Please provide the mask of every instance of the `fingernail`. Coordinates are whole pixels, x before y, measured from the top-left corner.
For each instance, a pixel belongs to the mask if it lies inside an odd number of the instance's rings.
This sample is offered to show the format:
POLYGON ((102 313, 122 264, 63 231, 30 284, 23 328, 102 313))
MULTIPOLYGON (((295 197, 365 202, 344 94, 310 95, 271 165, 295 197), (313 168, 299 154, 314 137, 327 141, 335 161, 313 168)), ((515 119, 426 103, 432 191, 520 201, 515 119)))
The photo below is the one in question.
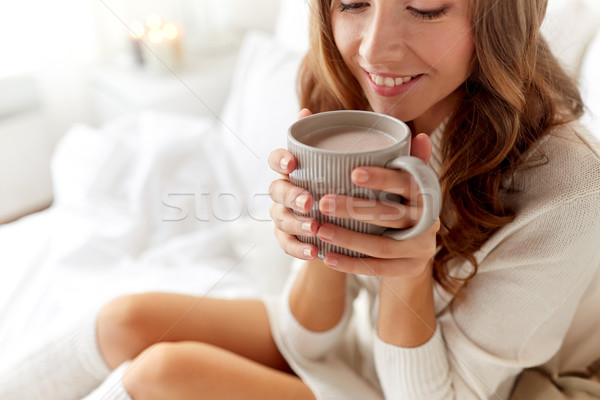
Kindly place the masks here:
POLYGON ((352 173, 352 177, 355 183, 364 183, 368 182, 369 178, 369 174, 366 170, 362 169, 355 169, 352 173))
POLYGON ((287 171, 289 164, 291 160, 291 158, 289 157, 285 157, 280 160, 280 168, 283 170, 287 171))
POLYGON ((312 250, 312 248, 308 247, 306 248, 304 248, 303 253, 304 256, 308 258, 314 258, 312 250))
POLYGON ((323 240, 327 241, 331 241, 334 237, 335 233, 333 229, 325 226, 326 227, 321 227, 318 232, 318 237, 323 240))
POLYGON ((326 265, 333 268, 337 267, 338 263, 338 259, 336 256, 330 255, 329 254, 324 257, 324 261, 326 265))
POLYGON ((303 210, 304 210, 308 201, 309 197, 309 195, 307 194, 302 194, 298 196, 295 201, 296 206, 303 210))
POLYGON ((333 214, 335 210, 335 201, 328 196, 321 198, 320 202, 320 206, 319 208, 322 213, 327 214, 333 214))
POLYGON ((301 227, 303 231, 312 235, 314 232, 313 226, 315 221, 307 221, 302 223, 301 227))

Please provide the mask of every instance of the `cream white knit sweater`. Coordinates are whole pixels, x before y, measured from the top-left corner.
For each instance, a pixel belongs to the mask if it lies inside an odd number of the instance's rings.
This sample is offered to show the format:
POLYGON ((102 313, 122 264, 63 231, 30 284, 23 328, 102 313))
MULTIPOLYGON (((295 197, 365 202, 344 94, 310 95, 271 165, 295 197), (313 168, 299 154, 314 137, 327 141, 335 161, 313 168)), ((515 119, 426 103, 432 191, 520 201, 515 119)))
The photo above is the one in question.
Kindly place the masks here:
MULTIPOLYGON (((544 165, 524 170, 516 175, 512 184, 519 190, 506 195, 505 201, 517 212, 517 219, 494 234, 476 254, 480 267, 477 274, 463 290, 463 300, 450 298, 441 288, 436 288, 436 307, 438 327, 430 341, 418 348, 398 348, 378 339, 374 329, 379 282, 378 278, 349 276, 346 312, 341 322, 332 330, 322 333, 311 332, 299 325, 289 310, 286 290, 283 299, 266 300, 274 336, 279 348, 296 372, 313 390, 319 400, 379 399, 399 400, 458 399, 508 399, 514 379, 523 368, 550 362, 562 369, 581 368, 600 355, 600 147, 581 126, 575 124, 560 129, 542 140, 540 146, 549 161, 544 165)), ((431 135, 434 148, 431 167, 438 172, 441 162, 439 148, 440 130, 431 135)), ((457 273, 469 271, 469 264, 455 266, 457 273)))

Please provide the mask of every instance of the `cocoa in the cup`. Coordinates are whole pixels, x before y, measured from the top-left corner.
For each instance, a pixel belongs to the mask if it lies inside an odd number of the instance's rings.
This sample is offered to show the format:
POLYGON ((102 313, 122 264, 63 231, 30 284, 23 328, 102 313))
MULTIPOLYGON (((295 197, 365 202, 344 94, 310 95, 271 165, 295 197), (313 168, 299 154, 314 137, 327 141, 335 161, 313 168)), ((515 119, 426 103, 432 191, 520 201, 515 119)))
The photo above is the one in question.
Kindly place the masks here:
POLYGON ((321 131, 317 131, 302 141, 309 146, 326 150, 340 151, 349 153, 375 150, 389 146, 397 143, 397 139, 386 133, 375 129, 365 129, 349 127, 339 127, 321 131))

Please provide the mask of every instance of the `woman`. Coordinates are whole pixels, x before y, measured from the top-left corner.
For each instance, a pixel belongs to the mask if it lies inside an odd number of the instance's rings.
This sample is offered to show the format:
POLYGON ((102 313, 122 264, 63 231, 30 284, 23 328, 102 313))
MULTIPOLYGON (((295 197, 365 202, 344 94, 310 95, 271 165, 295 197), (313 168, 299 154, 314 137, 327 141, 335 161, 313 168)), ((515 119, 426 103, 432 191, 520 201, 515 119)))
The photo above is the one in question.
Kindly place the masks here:
MULTIPOLYGON (((328 225, 318 227, 310 220, 295 218, 288 208, 304 214, 312 207, 311 197, 282 178, 276 185, 273 218, 277 223, 277 236, 284 250, 298 258, 311 259, 317 249, 296 239, 295 235, 318 235, 322 240, 370 255, 365 261, 334 254, 303 266, 289 292, 289 307, 280 307, 273 332, 280 349, 295 370, 318 393, 336 392, 330 382, 336 377, 347 376, 346 399, 358 391, 357 375, 391 399, 508 398, 515 376, 524 368, 544 363, 557 352, 581 299, 598 272, 600 254, 591 246, 600 236, 599 150, 574 122, 583 113, 579 94, 550 53, 539 32, 546 1, 338 1, 313 3, 313 32, 317 32, 300 76, 302 105, 315 112, 339 109, 372 109, 408 122, 414 133, 425 132, 433 144, 431 166, 438 172, 445 202, 440 226, 433 226, 427 234, 398 243, 384 237, 371 237, 328 225), (360 319, 349 326, 350 300, 363 287, 370 297, 371 321, 360 319), (334 372, 314 374, 312 359, 327 358, 319 363, 334 366, 332 359, 345 353, 346 362, 334 372)), ((357 168, 352 174, 355 184, 373 189, 403 188, 401 173, 373 168, 357 168)), ((280 150, 272 155, 271 166, 285 176, 296 167, 292 155, 280 150)), ((342 196, 325 196, 318 205, 323 213, 334 207, 336 217, 349 217, 342 196)), ((414 155, 427 159, 430 151, 422 134, 413 138, 414 155)), ((580 361, 581 368, 600 356, 598 344, 580 361)), ((381 221, 381 225, 400 228, 415 221, 381 221)), ((368 214, 389 215, 384 203, 368 214)))
MULTIPOLYGON (((164 294, 148 294, 121 298, 104 307, 97 318, 82 324, 70 335, 29 359, 26 378, 17 371, 3 377, 0 398, 77 398, 104 381, 88 398, 181 399, 203 398, 252 399, 459 399, 508 398, 516 376, 523 368, 543 364, 555 355, 563 356, 562 343, 573 320, 584 307, 598 277, 600 253, 594 244, 600 240, 600 149, 576 123, 583 107, 577 90, 550 53, 538 30, 547 4, 545 0, 367 0, 315 0, 311 2, 313 38, 300 73, 301 118, 313 112, 340 109, 364 109, 389 114, 407 122, 414 133, 413 155, 425 159, 439 175, 445 204, 439 221, 422 235, 403 241, 355 233, 293 214, 290 209, 304 213, 312 207, 312 197, 286 180, 297 162, 286 150, 274 150, 268 163, 283 176, 272 184, 272 213, 277 237, 285 251, 304 261, 280 298, 261 301, 229 301, 164 294), (362 260, 329 253, 323 260, 315 258, 317 249, 296 239, 300 236, 312 236, 368 255, 362 260)), ((405 195, 409 179, 401 172, 362 167, 351 172, 355 184, 374 189, 398 188, 405 195)), ((419 203, 416 195, 403 205, 378 203, 370 214, 383 216, 375 223, 396 229, 415 223, 408 218, 390 221, 383 217, 391 210, 419 203)), ((346 199, 330 195, 319 201, 320 210, 347 218, 346 199)), ((591 357, 594 349, 581 342, 591 357)), ((572 363, 585 362, 585 355, 572 363)))

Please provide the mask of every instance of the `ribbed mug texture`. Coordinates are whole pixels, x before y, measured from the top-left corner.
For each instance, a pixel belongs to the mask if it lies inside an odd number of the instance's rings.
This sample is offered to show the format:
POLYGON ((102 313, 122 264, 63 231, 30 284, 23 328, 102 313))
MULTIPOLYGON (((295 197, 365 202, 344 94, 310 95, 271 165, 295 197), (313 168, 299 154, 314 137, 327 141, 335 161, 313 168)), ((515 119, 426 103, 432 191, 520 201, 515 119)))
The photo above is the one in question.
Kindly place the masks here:
MULTIPOLYGON (((371 224, 350 219, 337 218, 321 214, 318 209, 318 202, 325 194, 337 194, 370 199, 374 202, 384 195, 383 201, 392 199, 391 194, 358 187, 351 182, 351 173, 354 168, 361 166, 385 166, 387 162, 397 157, 410 154, 410 131, 406 126, 393 118, 369 112, 353 111, 335 111, 317 114, 307 117, 306 121, 301 120, 292 125, 288 132, 288 149, 297 159, 297 169, 290 174, 290 182, 309 191, 314 199, 313 208, 308 215, 315 218, 320 224, 331 223, 359 232, 373 234, 382 234, 385 228, 371 224), (387 133, 395 139, 396 143, 376 150, 352 152, 345 152, 319 149, 305 145, 302 140, 317 131, 328 132, 326 130, 340 127, 357 128, 364 128, 366 136, 373 129, 387 133)), ((299 240, 316 245, 321 257, 330 252, 351 256, 362 257, 360 253, 326 243, 315 237, 299 237, 299 240)), ((362 209, 358 212, 368 212, 368 208, 362 209)))

